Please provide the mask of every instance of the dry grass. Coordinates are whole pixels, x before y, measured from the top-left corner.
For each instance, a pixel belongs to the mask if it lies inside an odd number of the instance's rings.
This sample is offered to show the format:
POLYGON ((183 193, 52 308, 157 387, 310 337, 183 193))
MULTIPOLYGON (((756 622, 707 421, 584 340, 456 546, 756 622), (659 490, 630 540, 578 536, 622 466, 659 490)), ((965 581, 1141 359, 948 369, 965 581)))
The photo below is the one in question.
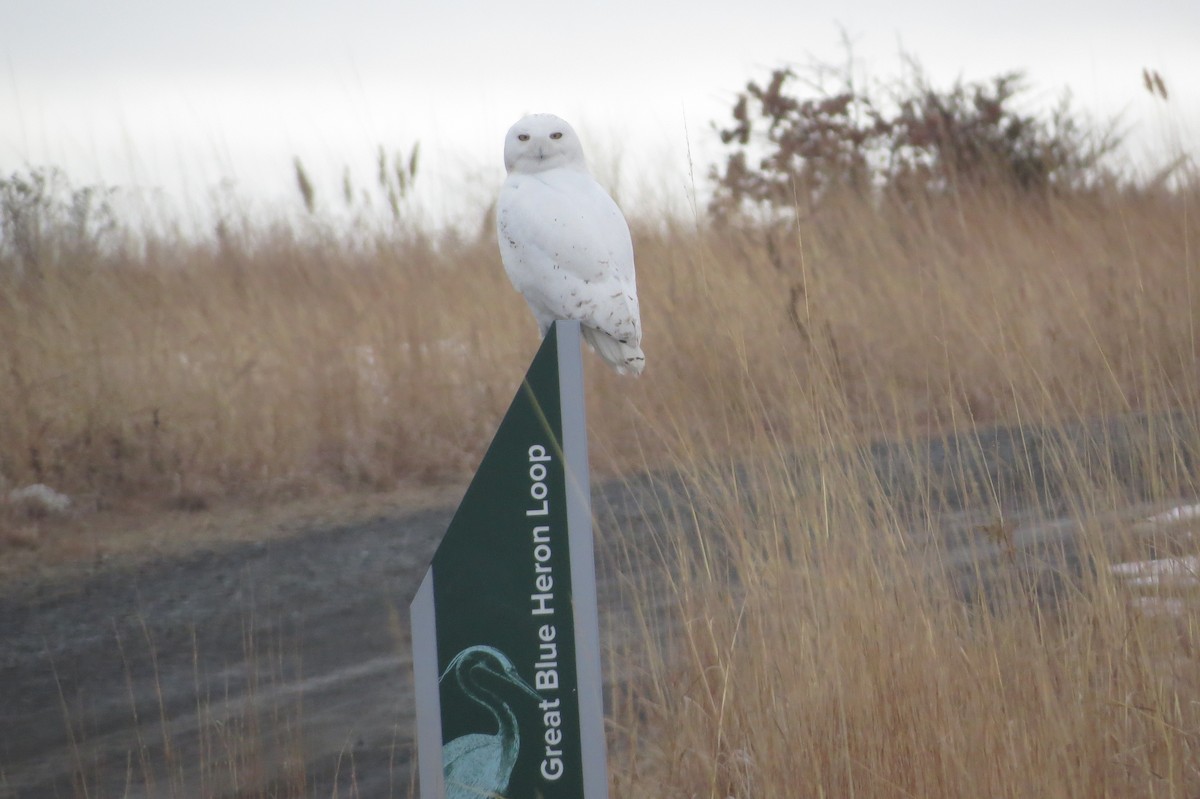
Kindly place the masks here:
POLYGON ((1197 496, 1197 391, 1194 195, 1174 197, 1104 193, 1029 205, 999 193, 939 207, 889 208, 875 216, 848 202, 803 225, 801 240, 766 247, 732 236, 699 255, 694 299, 649 318, 711 322, 707 342, 697 346, 694 332, 657 345, 670 370, 696 369, 668 419, 684 419, 663 442, 693 504, 650 549, 667 554, 630 592, 635 608, 671 608, 672 622, 640 614, 631 646, 619 635, 609 668, 633 677, 616 689, 611 766, 615 796, 747 797, 1194 796, 1200 789, 1200 604, 1194 587, 1154 589, 1146 598, 1107 571, 1115 560, 1200 552, 1193 530, 1139 524, 1135 504, 1197 496), (900 471, 911 487, 881 482, 867 440, 940 429, 979 442, 997 420, 1025 429, 1043 425, 1093 429, 1091 437, 1033 438, 1038 450, 1010 453, 1013 480, 981 480, 959 466, 940 473, 917 454, 900 471), (938 505, 947 493, 965 497, 969 560, 947 535, 938 505), (1040 549, 1028 545, 1065 511, 1077 521, 1079 534, 1040 549), (1088 427, 1104 415, 1175 410, 1116 433, 1088 427), (1076 542, 1080 561, 1062 556, 1076 542))
MULTIPOLYGON (((285 496, 329 488, 390 486, 405 480, 464 475, 476 463, 537 341, 527 311, 504 277, 492 239, 431 241, 416 234, 354 243, 327 233, 248 224, 216 245, 158 241, 116 262, 65 263, 34 278, 3 277, 0 287, 0 392, 0 475, 13 485, 43 482, 94 505, 145 492, 181 503, 234 493, 285 496)), ((847 425, 863 432, 909 433, 962 423, 1183 405, 1195 396, 1195 250, 1189 247, 1188 209, 1196 194, 1140 195, 1116 189, 1090 196, 1035 201, 997 191, 963 199, 875 209, 860 199, 831 204, 785 239, 677 224, 641 227, 636 242, 651 370, 643 381, 622 381, 590 363, 590 416, 598 466, 605 472, 647 459, 646 448, 697 437, 733 444, 758 428, 798 435, 827 400, 808 384, 826 384, 844 400, 847 425), (814 413, 795 413, 796 401, 812 405, 814 413)))
MULTIPOLYGON (((818 796, 899 797, 1088 797, 1193 796, 1200 787, 1200 605, 1194 574, 1179 585, 1135 589, 1109 571, 1114 561, 1200 552, 1196 525, 1165 527, 1131 523, 1128 483, 1197 494, 1194 475, 1168 487, 1151 477, 1171 455, 1154 447, 1134 447, 1130 474, 1097 465, 1065 446, 1047 449, 1054 482, 1070 487, 1060 495, 1080 524, 1078 536, 1029 547, 1056 511, 1032 493, 987 486, 956 536, 946 534, 931 491, 911 509, 876 479, 869 453, 829 434, 812 440, 799 469, 789 452, 760 437, 755 465, 744 471, 712 452, 705 468, 692 459, 683 479, 693 503, 654 546, 666 556, 629 588, 635 629, 611 642, 610 671, 628 677, 614 687, 610 766, 615 796, 747 797, 818 796), (1001 505, 1024 504, 1033 513, 1006 520, 1001 505), (1083 565, 1064 556, 1077 543, 1083 565), (649 608, 668 608, 666 622, 649 608)), ((1200 446, 1194 423, 1163 432, 1163 442, 1180 435, 1193 465, 1200 446)))
MULTIPOLYGON (((856 198, 830 203, 784 238, 673 221, 635 226, 649 369, 638 382, 621 379, 588 360, 591 455, 601 475, 641 466, 678 468, 694 487, 694 508, 661 543, 667 556, 652 580, 633 588, 639 605, 665 594, 676 624, 645 617, 640 645, 615 654, 615 667, 636 675, 615 703, 611 773, 619 796, 1194 796, 1200 787, 1200 676, 1195 665, 1200 616, 1194 607, 1164 621, 1132 612, 1125 589, 1101 569, 1049 603, 1023 578, 1018 559, 987 577, 1003 588, 996 603, 964 602, 933 539, 933 514, 905 516, 860 459, 862 442, 945 430, 971 435, 987 422, 1069 424, 1122 412, 1196 408, 1197 394, 1196 186, 1172 193, 1113 188, 1036 201, 1000 191, 876 208, 856 198), (796 451, 809 452, 815 469, 792 468, 796 451), (760 464, 735 478, 733 462, 760 464)), ((250 227, 215 246, 159 241, 120 263, 75 263, 0 284, 0 473, 13 486, 43 481, 97 508, 142 496, 175 508, 230 495, 285 497, 462 476, 476 463, 536 344, 533 323, 502 275, 493 241, 430 241, 414 234, 355 244, 322 232, 250 227)), ((1140 543, 1102 520, 1132 499, 1123 481, 1065 445, 1047 455, 1084 527, 1085 553, 1104 564, 1115 540, 1131 551, 1140 543)), ((1197 493, 1192 459, 1158 446, 1139 457, 1135 469, 1151 500, 1197 493)), ((999 509, 1010 499, 1052 513, 1032 496, 1001 497, 1002 486, 982 486, 999 539, 1012 533, 999 509)), ((21 531, 1 540, 36 547, 36 537, 21 531)))

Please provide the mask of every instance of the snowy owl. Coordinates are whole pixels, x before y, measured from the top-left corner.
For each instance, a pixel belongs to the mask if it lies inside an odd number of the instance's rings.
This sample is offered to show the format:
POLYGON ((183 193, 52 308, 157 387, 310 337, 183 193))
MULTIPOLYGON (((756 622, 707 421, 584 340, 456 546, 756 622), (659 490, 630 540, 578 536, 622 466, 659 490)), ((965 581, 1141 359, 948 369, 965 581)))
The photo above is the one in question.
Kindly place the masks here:
POLYGON ((544 337, 556 319, 579 320, 584 340, 620 373, 640 374, 645 366, 632 245, 628 225, 614 201, 590 174, 578 136, 568 123, 552 114, 532 114, 521 119, 507 132, 503 156, 508 174, 500 192, 497 208, 497 227, 503 265, 512 283, 529 304, 544 337))

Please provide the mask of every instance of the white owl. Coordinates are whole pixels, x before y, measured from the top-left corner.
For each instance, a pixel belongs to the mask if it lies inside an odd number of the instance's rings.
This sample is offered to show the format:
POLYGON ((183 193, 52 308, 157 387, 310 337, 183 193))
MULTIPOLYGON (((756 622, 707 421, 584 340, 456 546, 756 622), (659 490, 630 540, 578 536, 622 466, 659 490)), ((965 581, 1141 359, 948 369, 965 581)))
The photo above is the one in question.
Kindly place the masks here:
POLYGON ((569 124, 552 114, 533 114, 520 119, 507 133, 503 155, 508 175, 500 192, 497 208, 497 227, 502 260, 510 280, 530 305, 544 337, 555 319, 579 320, 584 341, 620 373, 641 374, 645 361, 641 345, 642 337, 632 244, 628 225, 614 201, 590 174, 578 136, 569 124))

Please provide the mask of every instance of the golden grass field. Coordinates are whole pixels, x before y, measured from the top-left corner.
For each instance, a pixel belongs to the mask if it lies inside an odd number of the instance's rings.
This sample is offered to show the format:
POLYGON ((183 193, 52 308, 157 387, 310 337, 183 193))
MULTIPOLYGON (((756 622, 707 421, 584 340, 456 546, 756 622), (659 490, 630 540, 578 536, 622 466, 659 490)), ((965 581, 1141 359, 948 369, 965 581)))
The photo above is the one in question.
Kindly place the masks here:
MULTIPOLYGON (((634 598, 667 597, 673 620, 644 617, 638 646, 612 646, 606 667, 634 675, 609 707, 613 796, 746 797, 1195 797, 1200 784, 1200 603, 1158 617, 1136 611, 1125 588, 1103 568, 1049 608, 1013 573, 995 605, 964 604, 936 568, 938 552, 914 552, 908 531, 853 454, 865 443, 991 425, 1069 424, 1132 411, 1177 411, 1196 419, 1200 181, 1172 190, 1113 186, 1037 200, 996 187, 903 205, 848 198, 828 202, 786 237, 719 228, 702 219, 633 220, 648 365, 642 379, 620 378, 585 356, 592 467, 599 477, 676 468, 696 487, 694 517, 679 516, 648 579, 629 586, 634 598), (749 504, 725 467, 750 462, 762 499, 749 504), (799 475, 787 465, 794 451, 816 452, 819 469, 799 475)), ((60 262, 34 280, 0 275, 0 474, 9 487, 43 482, 75 498, 77 512, 99 518, 113 508, 188 509, 237 498, 276 502, 465 479, 477 462, 537 345, 534 323, 500 267, 495 240, 401 234, 350 241, 326 230, 247 223, 211 244, 158 239, 114 262, 60 262)), ((1132 500, 1076 453, 1063 451, 1054 460, 1076 493, 1068 498, 1098 564, 1139 552, 1144 542, 1129 532, 1114 553, 1111 518, 1132 500)), ((1138 461, 1158 501, 1197 495, 1189 460, 1156 450, 1138 461)), ((0 559, 17 550, 48 556, 65 542, 37 535, 39 521, 9 514, 0 524, 0 559)), ((1168 534, 1184 549, 1192 531, 1177 524, 1168 534)), ((1180 451, 1200 452, 1200 440, 1179 440, 1180 451)))
MULTIPOLYGON (((1114 189, 1071 198, 1038 200, 997 190, 962 199, 874 209, 864 200, 831 203, 783 240, 717 229, 698 221, 634 222, 647 343, 656 356, 645 380, 629 381, 589 368, 593 457, 602 473, 662 458, 671 447, 744 446, 761 435, 796 442, 834 421, 848 433, 902 435, 972 423, 1077 418, 1129 410, 1186 406, 1196 395, 1194 189, 1171 194, 1114 189)), ((536 328, 502 272, 493 238, 432 240, 419 234, 351 243, 329 232, 247 224, 215 244, 156 240, 114 263, 62 260, 33 280, 4 276, 0 296, 0 389, 7 411, 0 420, 0 473, 11 486, 40 482, 103 506, 135 494, 170 499, 235 494, 285 496, 467 474, 477 461, 536 343, 536 328)))

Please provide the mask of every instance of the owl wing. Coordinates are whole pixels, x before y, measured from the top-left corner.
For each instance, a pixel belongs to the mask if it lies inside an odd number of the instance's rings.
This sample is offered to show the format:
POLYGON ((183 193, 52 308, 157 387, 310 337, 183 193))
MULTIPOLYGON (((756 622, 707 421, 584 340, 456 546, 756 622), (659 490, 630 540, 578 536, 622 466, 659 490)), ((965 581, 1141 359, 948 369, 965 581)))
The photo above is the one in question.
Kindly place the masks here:
POLYGON ((618 340, 640 344, 641 330, 631 238, 624 217, 607 193, 585 172, 565 169, 533 174, 511 174, 502 188, 497 207, 497 226, 503 263, 513 285, 526 297, 544 333, 554 319, 573 319, 596 328, 618 340))

